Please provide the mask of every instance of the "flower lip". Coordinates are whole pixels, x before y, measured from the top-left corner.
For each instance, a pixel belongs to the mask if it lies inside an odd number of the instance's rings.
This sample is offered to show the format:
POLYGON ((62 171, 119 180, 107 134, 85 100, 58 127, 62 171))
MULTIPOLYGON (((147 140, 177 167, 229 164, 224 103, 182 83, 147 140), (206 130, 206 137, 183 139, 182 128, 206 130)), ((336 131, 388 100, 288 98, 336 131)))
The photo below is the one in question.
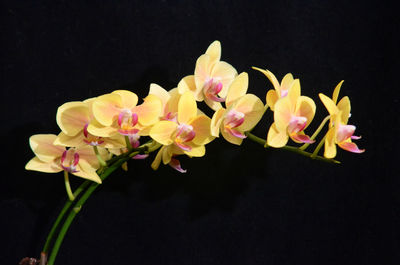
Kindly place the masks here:
POLYGON ((203 87, 203 92, 206 97, 211 100, 218 102, 224 102, 226 98, 222 98, 218 97, 218 95, 222 89, 223 88, 223 84, 219 81, 218 80, 214 80, 214 78, 212 78, 205 82, 205 83, 203 87))
POLYGON ((139 129, 134 128, 135 126, 138 122, 138 116, 136 113, 132 113, 132 111, 128 109, 122 109, 118 116, 118 125, 121 127, 118 130, 119 134, 127 136, 137 134, 139 131, 139 129))
POLYGON ((193 148, 190 145, 184 144, 194 139, 196 134, 194 130, 193 131, 193 126, 185 124, 180 124, 177 129, 176 135, 175 138, 175 144, 180 148, 185 151, 189 151, 193 148))
POLYGON ((290 135, 291 134, 296 134, 299 132, 303 131, 307 124, 307 119, 306 117, 298 116, 292 116, 287 129, 290 135))
POLYGON ((340 143, 345 141, 350 138, 352 139, 357 139, 359 138, 356 136, 353 138, 353 135, 355 131, 356 127, 353 125, 345 125, 341 124, 338 126, 337 137, 337 142, 340 143))
POLYGON ((289 90, 287 89, 282 89, 281 87, 281 98, 287 96, 289 90))
POLYGON ((234 109, 233 109, 229 111, 224 121, 224 123, 225 127, 229 127, 230 129, 235 128, 241 125, 244 121, 244 113, 241 112, 234 109))
POLYGON ((87 129, 89 124, 90 123, 86 123, 83 130, 83 133, 86 139, 83 139, 84 142, 89 145, 94 146, 98 146, 104 143, 104 140, 102 140, 102 137, 94 136, 89 133, 87 129))
POLYGON ((75 173, 79 171, 76 168, 79 162, 79 155, 74 149, 70 148, 70 149, 64 151, 61 157, 61 167, 66 171, 70 172, 71 173, 75 173))
POLYGON ((132 111, 128 109, 124 109, 119 113, 118 120, 118 125, 121 127, 125 125, 123 124, 127 124, 131 123, 131 125, 132 127, 136 125, 138 121, 138 116, 136 113, 132 113, 132 111))
POLYGON ((162 117, 162 120, 166 120, 170 121, 177 122, 177 113, 168 112, 164 117, 163 119, 162 117))

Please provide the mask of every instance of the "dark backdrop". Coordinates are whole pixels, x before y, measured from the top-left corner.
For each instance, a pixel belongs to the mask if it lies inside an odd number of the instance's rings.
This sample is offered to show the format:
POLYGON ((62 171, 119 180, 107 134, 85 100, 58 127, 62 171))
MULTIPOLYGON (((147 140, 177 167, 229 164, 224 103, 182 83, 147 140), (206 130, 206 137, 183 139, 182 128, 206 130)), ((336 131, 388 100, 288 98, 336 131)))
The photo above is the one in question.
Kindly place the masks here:
MULTIPOLYGON (((1 209, 0 264, 16 264, 23 256, 38 256, 48 231, 65 199, 62 174, 48 174, 24 171, 24 165, 33 155, 28 146, 28 136, 39 133, 58 133, 55 117, 57 107, 68 101, 81 100, 120 89, 129 89, 142 97, 146 95, 150 83, 155 82, 167 89, 173 88, 183 76, 193 73, 196 59, 216 38, 222 42, 222 59, 232 64, 239 72, 248 71, 250 78, 250 91, 263 99, 271 86, 261 74, 250 69, 253 65, 270 69, 280 78, 288 71, 301 78, 302 93, 315 99, 318 113, 311 128, 315 128, 326 112, 317 95, 320 91, 329 95, 340 80, 345 79, 341 95, 348 95, 352 101, 352 122, 363 137, 357 144, 368 151, 360 156, 340 151, 337 157, 342 165, 330 165, 281 151, 264 150, 252 142, 246 142, 240 147, 232 146, 221 139, 209 144, 205 158, 182 158, 183 167, 189 170, 187 174, 181 174, 163 166, 156 173, 149 168, 152 159, 131 162, 129 173, 119 171, 106 181, 80 212, 66 237, 58 257, 57 264, 333 264, 400 264, 400 181, 398 175, 399 99, 397 75, 399 22, 393 5, 376 1, 282 1, 261 3, 240 1, 164 1, 95 1, 91 4, 77 1, 2 1, 2 37, 1 44, 2 66, 1 103, 1 209)), ((270 114, 254 132, 264 138, 271 120, 270 114)), ((74 177, 73 185, 80 181, 74 177)))

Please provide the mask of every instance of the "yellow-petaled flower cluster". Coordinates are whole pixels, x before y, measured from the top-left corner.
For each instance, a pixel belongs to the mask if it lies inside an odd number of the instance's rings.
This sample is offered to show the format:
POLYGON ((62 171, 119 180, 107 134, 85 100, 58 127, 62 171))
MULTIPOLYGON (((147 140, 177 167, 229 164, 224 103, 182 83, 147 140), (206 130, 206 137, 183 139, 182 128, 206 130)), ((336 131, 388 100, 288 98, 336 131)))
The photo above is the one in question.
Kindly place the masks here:
MULTIPOLYGON (((221 43, 215 40, 202 55, 197 59, 193 75, 184 76, 173 89, 167 90, 156 84, 150 84, 149 94, 140 103, 135 92, 124 90, 116 90, 110 93, 82 101, 67 102, 58 108, 56 119, 61 131, 58 135, 48 134, 33 135, 30 139, 30 145, 36 156, 26 164, 26 169, 47 172, 66 172, 101 184, 98 169, 107 166, 107 161, 116 155, 125 154, 140 147, 144 137, 148 139, 148 146, 155 146, 159 149, 150 166, 156 171, 161 163, 168 164, 180 172, 187 172, 181 166, 178 159, 181 154, 191 157, 203 157, 206 152, 205 146, 221 134, 226 141, 239 146, 248 135, 249 131, 257 125, 268 108, 273 112, 274 121, 268 130, 266 144, 275 148, 285 147, 289 139, 304 145, 298 148, 302 150, 314 141, 319 131, 308 137, 305 131, 315 116, 316 106, 312 99, 301 95, 300 82, 290 74, 285 75, 280 84, 270 71, 254 67, 269 79, 274 88, 266 93, 265 103, 254 94, 248 94, 249 78, 246 72, 238 73, 234 67, 221 59, 221 43), (210 118, 199 109, 198 102, 203 102, 215 112, 210 118)), ((350 101, 346 96, 336 105, 341 82, 335 90, 332 100, 320 93, 320 98, 328 110, 330 122, 327 134, 323 139, 325 146, 325 157, 330 159, 336 156, 336 145, 351 152, 363 152, 350 140, 358 138, 353 135, 355 127, 347 124, 350 113, 350 101)), ((138 159, 146 158, 148 154, 138 154, 132 157, 138 159)))

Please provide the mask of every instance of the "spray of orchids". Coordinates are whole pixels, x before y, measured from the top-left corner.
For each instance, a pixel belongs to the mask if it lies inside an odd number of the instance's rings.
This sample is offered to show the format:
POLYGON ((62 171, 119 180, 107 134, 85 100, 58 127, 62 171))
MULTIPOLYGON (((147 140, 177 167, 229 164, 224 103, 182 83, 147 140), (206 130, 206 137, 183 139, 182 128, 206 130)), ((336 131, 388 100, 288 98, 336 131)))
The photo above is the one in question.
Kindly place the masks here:
POLYGON ((127 170, 127 161, 133 159, 145 159, 153 152, 158 151, 151 164, 152 169, 157 170, 162 162, 183 173, 187 171, 181 167, 179 156, 200 157, 205 155, 205 145, 221 135, 226 141, 239 146, 245 138, 254 141, 265 147, 280 148, 322 161, 334 163, 340 163, 335 158, 337 151, 336 145, 345 150, 355 153, 365 152, 351 141, 361 138, 353 135, 356 127, 348 124, 350 113, 350 101, 348 97, 344 97, 337 103, 342 81, 336 86, 331 99, 321 93, 319 96, 329 114, 310 137, 305 131, 312 121, 316 111, 315 103, 311 98, 301 95, 300 82, 289 73, 285 75, 280 83, 269 70, 252 67, 266 76, 275 88, 267 91, 265 104, 255 95, 247 93, 248 87, 248 74, 244 72, 238 74, 235 68, 221 59, 221 46, 219 41, 214 41, 197 60, 194 73, 183 78, 176 87, 168 91, 156 84, 151 84, 149 93, 139 105, 138 96, 131 91, 117 90, 105 95, 81 101, 67 102, 58 108, 56 119, 61 131, 58 135, 50 134, 32 135, 29 140, 31 148, 36 156, 26 164, 26 169, 50 173, 63 172, 68 199, 50 231, 42 251, 40 260, 29 259, 32 263, 53 265, 63 239, 72 221, 91 194, 111 173, 120 167, 127 170), (270 127, 265 140, 250 133, 260 120, 268 108, 273 112, 274 121, 270 127), (311 153, 305 150, 313 143, 328 121, 328 130, 311 153), (73 192, 69 181, 70 174, 86 180, 73 192), (203 101, 215 112, 211 118, 204 114, 198 107, 197 102, 203 101), (300 146, 287 146, 289 139, 300 146), (323 155, 318 154, 323 145, 325 146, 323 155))

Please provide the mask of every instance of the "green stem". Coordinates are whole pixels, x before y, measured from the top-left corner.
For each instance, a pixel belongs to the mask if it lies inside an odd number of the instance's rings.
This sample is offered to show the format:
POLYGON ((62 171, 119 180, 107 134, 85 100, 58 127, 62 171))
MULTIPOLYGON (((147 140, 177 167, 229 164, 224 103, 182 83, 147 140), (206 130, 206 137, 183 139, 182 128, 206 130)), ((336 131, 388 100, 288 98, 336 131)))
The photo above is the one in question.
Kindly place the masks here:
POLYGON ((94 145, 93 148, 97 158, 101 166, 105 167, 106 165, 107 167, 107 164, 103 159, 100 154, 98 150, 98 147, 94 145))
MULTIPOLYGON (((58 226, 62 220, 65 214, 74 202, 68 199, 65 204, 53 225, 48 235, 44 246, 42 250, 42 253, 47 254, 54 235, 56 231, 58 226)), ((92 182, 88 180, 86 180, 77 188, 73 194, 75 198, 92 182)))
MULTIPOLYGON (((328 116, 324 118, 324 119, 321 123, 317 129, 311 137, 310 139, 313 140, 315 139, 322 129, 326 123, 330 118, 330 115, 328 115, 328 116)), ((299 149, 301 150, 305 150, 310 144, 308 143, 303 144, 299 149)))
POLYGON ((64 178, 65 186, 68 197, 70 201, 73 201, 75 198, 75 196, 73 195, 69 180, 69 176, 68 171, 64 170, 64 178))
POLYGON ((318 145, 315 149, 311 156, 312 158, 316 157, 319 151, 322 147, 325 141, 326 135, 321 139, 321 140, 318 145))
MULTIPOLYGON (((278 149, 281 149, 299 154, 313 159, 330 163, 334 163, 338 164, 341 162, 333 159, 328 159, 324 157, 320 156, 313 156, 313 154, 299 149, 299 148, 291 146, 285 146, 281 148, 278 149)), ((248 132, 244 133, 246 134, 247 138, 263 146, 266 146, 266 141, 263 139, 252 134, 248 132)))
POLYGON ((124 139, 125 138, 126 147, 129 149, 127 150, 132 150, 132 145, 130 141, 129 136, 125 135, 124 139))
MULTIPOLYGON (((80 198, 73 209, 66 218, 64 223, 60 230, 58 237, 57 237, 52 250, 49 257, 47 265, 53 265, 55 261, 58 252, 64 238, 72 222, 81 208, 87 200, 100 184, 92 182, 90 186, 80 198)), ((161 147, 161 144, 151 141, 140 147, 118 156, 119 158, 117 161, 104 170, 100 177, 102 181, 106 179, 109 175, 134 156, 141 153, 149 153, 154 151, 161 147)))

